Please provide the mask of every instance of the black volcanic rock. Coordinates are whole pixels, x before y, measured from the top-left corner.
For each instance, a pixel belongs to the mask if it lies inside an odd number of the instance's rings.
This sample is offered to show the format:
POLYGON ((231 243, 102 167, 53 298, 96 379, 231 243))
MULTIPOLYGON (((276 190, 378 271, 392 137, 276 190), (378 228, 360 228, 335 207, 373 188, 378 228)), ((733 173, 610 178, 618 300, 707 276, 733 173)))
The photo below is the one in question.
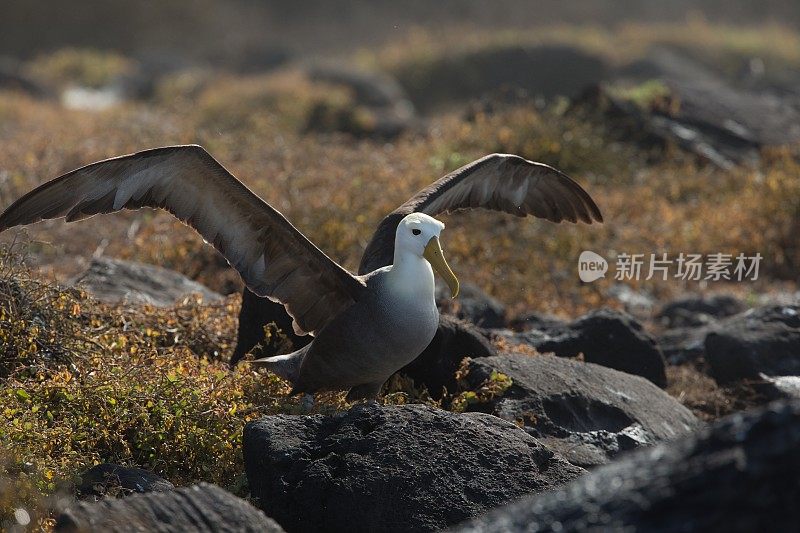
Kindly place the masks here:
POLYGON ((745 379, 759 380, 761 375, 776 376, 800 375, 800 306, 768 306, 751 310, 721 322, 705 339, 706 358, 709 365, 709 373, 719 384, 726 384, 745 379))
POLYGON ((658 344, 662 351, 666 361, 670 364, 677 365, 689 362, 695 362, 705 357, 705 343, 706 337, 711 330, 712 332, 713 325, 706 325, 697 327, 679 327, 667 330, 658 336, 658 344))
POLYGON ((312 81, 344 86, 351 90, 354 98, 357 103, 371 107, 391 107, 404 104, 410 105, 402 88, 392 76, 383 72, 356 70, 343 65, 328 64, 330 65, 316 65, 309 68, 307 74, 312 81))
POLYGON ((442 312, 453 315, 460 319, 479 327, 489 329, 506 327, 507 323, 506 317, 507 313, 505 306, 498 300, 492 297, 475 284, 464 281, 461 285, 458 298, 454 300, 450 297, 449 290, 445 285, 437 282, 436 291, 436 297, 437 305, 442 312))
POLYGON ((510 328, 516 331, 527 331, 535 329, 540 330, 547 330, 559 327, 566 327, 566 322, 554 316, 535 312, 529 312, 515 317, 509 321, 510 328))
POLYGON ((676 438, 699 427, 700 423, 693 414, 676 400, 647 380, 598 365, 547 355, 513 354, 470 360, 466 380, 472 390, 477 388, 495 373, 502 373, 513 381, 508 389, 485 402, 471 404, 468 408, 490 413, 507 420, 522 423, 528 432, 575 464, 586 467, 605 463, 623 451, 676 438))
POLYGON ((149 471, 133 467, 129 467, 108 463, 103 463, 94 466, 80 475, 80 482, 75 488, 78 498, 91 498, 98 499, 108 495, 117 497, 136 493, 159 492, 169 491, 175 488, 172 483, 149 471))
POLYGON ((436 531, 528 494, 549 490, 584 473, 512 423, 481 413, 456 414, 419 405, 381 407, 375 404, 365 404, 333 416, 270 416, 247 424, 244 435, 244 456, 251 494, 266 513, 274 517, 288 531, 436 531))
POLYGON ((668 91, 668 96, 663 96, 644 106, 617 96, 611 91, 601 88, 589 94, 583 103, 595 109, 606 109, 606 117, 616 131, 627 137, 642 140, 647 144, 676 145, 721 168, 729 168, 737 164, 758 162, 762 148, 796 144, 800 138, 800 108, 795 91, 784 92, 752 87, 738 87, 721 76, 711 68, 689 56, 685 51, 663 47, 654 47, 646 58, 629 65, 615 74, 616 84, 624 86, 645 83, 657 83, 668 91))
POLYGON ((528 497, 513 504, 493 511, 454 529, 463 533, 517 532, 640 531, 674 532, 705 531, 747 532, 758 531, 796 531, 800 520, 800 426, 800 401, 789 403, 777 403, 758 411, 732 415, 701 431, 674 442, 633 453, 550 493, 528 497))
POLYGON ((610 309, 602 308, 591 312, 567 324, 542 324, 540 329, 535 329, 520 333, 497 332, 513 343, 527 343, 542 353, 552 353, 561 357, 574 357, 581 353, 586 361, 647 378, 661 388, 667 385, 665 362, 661 351, 653 337, 642 328, 641 324, 626 313, 610 309))
POLYGON ((716 294, 708 296, 694 296, 678 299, 664 305, 656 317, 667 329, 678 328, 697 327, 716 322, 717 320, 737 314, 746 310, 745 304, 733 296, 724 294, 716 294))
POLYGON ((691 296, 674 300, 664 305, 654 319, 665 329, 658 336, 658 342, 668 363, 679 364, 696 361, 705 358, 705 338, 717 325, 722 320, 745 311, 748 307, 734 296, 723 294, 691 296))
POLYGON ((171 491, 134 495, 121 499, 107 498, 95 503, 78 502, 72 505, 57 517, 55 531, 61 533, 71 533, 95 531, 126 533, 132 531, 155 531, 163 533, 204 532, 251 532, 282 533, 283 529, 253 506, 218 487, 207 483, 200 484, 171 491))

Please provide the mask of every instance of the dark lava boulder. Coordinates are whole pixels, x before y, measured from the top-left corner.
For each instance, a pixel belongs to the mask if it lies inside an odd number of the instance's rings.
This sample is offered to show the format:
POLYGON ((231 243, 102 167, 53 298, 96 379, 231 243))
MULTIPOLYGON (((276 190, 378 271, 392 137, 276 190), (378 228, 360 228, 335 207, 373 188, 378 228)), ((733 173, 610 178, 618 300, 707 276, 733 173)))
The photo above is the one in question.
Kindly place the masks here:
POLYGON ((359 136, 370 136, 380 138, 393 138, 416 124, 414 105, 408 100, 402 88, 394 78, 384 72, 356 70, 343 65, 328 64, 314 66, 308 69, 308 78, 313 81, 346 88, 352 100, 346 105, 341 103, 319 102, 312 110, 307 120, 306 127, 307 131, 340 131, 359 136))
POLYGON ((673 365, 678 365, 690 362, 695 362, 705 357, 705 341, 706 337, 713 327, 713 322, 712 325, 708 325, 696 327, 679 327, 667 330, 658 335, 658 344, 662 351, 667 362, 673 365))
POLYGON ((702 531, 748 532, 757 531, 796 531, 800 522, 800 438, 800 402, 773 404, 762 410, 729 416, 711 427, 677 441, 634 453, 603 467, 551 493, 530 497, 482 516, 455 529, 460 532, 624 531, 673 532, 702 531))
POLYGON ((734 315, 747 310, 746 305, 734 296, 723 294, 716 294, 707 296, 692 296, 675 300, 664 305, 655 318, 665 327, 669 329, 683 327, 697 327, 713 323, 720 319, 734 315))
POLYGON ((486 401, 471 404, 467 409, 488 412, 507 420, 523 424, 528 432, 575 464, 586 467, 605 463, 622 451, 675 438, 695 429, 701 424, 690 411, 669 395, 645 379, 594 364, 546 355, 511 354, 471 360, 465 380, 475 390, 497 373, 507 375, 513 382, 509 388, 486 401))
POLYGON ((309 68, 307 74, 312 81, 344 86, 351 90, 356 103, 372 107, 392 107, 398 105, 411 105, 402 88, 394 78, 383 72, 356 70, 344 65, 314 65, 309 68))
POLYGON ((499 301, 489 295, 474 283, 465 282, 461 285, 458 299, 454 299, 450 297, 449 289, 442 284, 437 284, 436 297, 438 307, 444 312, 483 328, 489 329, 506 327, 507 323, 505 306, 499 301))
POLYGON ((446 315, 440 315, 439 327, 433 340, 420 356, 400 370, 399 373, 413 379, 416 386, 425 386, 433 398, 440 398, 443 388, 453 392, 457 390, 456 373, 465 357, 478 358, 496 355, 496 351, 486 337, 476 328, 468 323, 446 315))
POLYGON ((244 457, 251 493, 260 507, 289 531, 433 531, 449 526, 526 495, 549 490, 582 474, 583 470, 572 465, 513 424, 483 413, 456 414, 421 405, 385 406, 366 404, 332 416, 269 416, 248 424, 244 433, 244 457))
POLYGON ((542 330, 546 330, 566 326, 566 322, 557 317, 551 315, 535 312, 529 312, 517 316, 509 321, 510 328, 516 331, 527 331, 535 329, 542 330))
POLYGON ((618 131, 627 130, 631 136, 640 138, 644 135, 669 145, 675 144, 724 169, 738 163, 758 161, 760 150, 765 147, 790 145, 800 141, 800 107, 792 95, 777 95, 774 91, 735 87, 710 68, 679 50, 657 47, 650 51, 647 57, 618 71, 615 76, 618 84, 625 85, 631 82, 653 84, 654 80, 668 91, 668 96, 657 98, 648 106, 618 97, 611 91, 601 90, 602 98, 590 105, 600 108, 607 107, 609 120, 613 120, 618 131))
POLYGON ((103 463, 95 466, 80 474, 80 483, 75 486, 76 495, 80 498, 90 498, 97 499, 107 496, 118 497, 138 493, 171 491, 175 488, 172 483, 149 471, 143 469, 108 463, 103 463))
POLYGON ((163 307, 168 307, 193 294, 201 294, 205 302, 219 302, 223 297, 202 285, 174 271, 152 265, 102 257, 93 259, 88 269, 69 282, 84 289, 98 300, 109 303, 126 303, 145 304, 163 307))
POLYGON ((75 503, 57 517, 55 532, 82 532, 101 531, 106 532, 155 531, 164 533, 203 532, 258 532, 279 533, 283 531, 277 523, 243 500, 214 485, 202 483, 190 487, 180 488, 173 491, 136 495, 121 499, 107 499, 94 503, 75 503))
POLYGON ((734 296, 723 294, 714 294, 705 296, 691 296, 675 300, 664 305, 655 318, 659 325, 665 329, 657 338, 665 358, 669 364, 680 364, 697 361, 705 357, 705 338, 715 328, 719 321, 745 311, 748 307, 734 296))
POLYGON ((759 380, 761 374, 772 376, 800 375, 800 306, 768 306, 751 310, 723 321, 707 336, 705 342, 706 358, 709 365, 709 373, 720 385, 746 379, 759 380))
POLYGON ((542 325, 542 329, 536 329, 520 333, 497 333, 513 343, 524 343, 532 346, 541 353, 552 353, 561 357, 574 357, 581 353, 586 361, 644 377, 661 387, 667 385, 664 357, 654 338, 642 328, 641 324, 626 313, 610 309, 600 309, 591 312, 568 324, 542 325))

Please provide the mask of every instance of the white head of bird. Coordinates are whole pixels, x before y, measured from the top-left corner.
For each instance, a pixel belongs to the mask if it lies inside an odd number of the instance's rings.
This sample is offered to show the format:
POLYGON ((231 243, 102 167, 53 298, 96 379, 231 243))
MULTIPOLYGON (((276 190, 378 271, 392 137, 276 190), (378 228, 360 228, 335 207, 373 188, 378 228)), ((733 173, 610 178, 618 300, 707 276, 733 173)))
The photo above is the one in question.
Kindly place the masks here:
POLYGON ((442 250, 439 237, 445 225, 441 222, 423 213, 412 213, 402 219, 397 228, 395 242, 394 260, 392 270, 395 275, 410 278, 405 286, 413 286, 429 280, 431 292, 433 287, 433 274, 431 267, 444 279, 450 289, 452 298, 457 297, 459 290, 459 282, 447 263, 442 250))

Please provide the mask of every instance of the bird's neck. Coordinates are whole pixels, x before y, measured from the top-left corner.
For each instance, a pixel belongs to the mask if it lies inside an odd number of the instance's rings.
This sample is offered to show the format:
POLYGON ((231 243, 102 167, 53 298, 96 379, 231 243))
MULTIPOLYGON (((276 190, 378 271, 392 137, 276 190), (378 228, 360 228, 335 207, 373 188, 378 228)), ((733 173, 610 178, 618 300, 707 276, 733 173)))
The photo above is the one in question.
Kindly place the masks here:
POLYGON ((427 260, 414 254, 396 252, 393 264, 389 273, 389 277, 393 290, 404 293, 408 295, 420 298, 434 298, 434 277, 432 269, 427 260))

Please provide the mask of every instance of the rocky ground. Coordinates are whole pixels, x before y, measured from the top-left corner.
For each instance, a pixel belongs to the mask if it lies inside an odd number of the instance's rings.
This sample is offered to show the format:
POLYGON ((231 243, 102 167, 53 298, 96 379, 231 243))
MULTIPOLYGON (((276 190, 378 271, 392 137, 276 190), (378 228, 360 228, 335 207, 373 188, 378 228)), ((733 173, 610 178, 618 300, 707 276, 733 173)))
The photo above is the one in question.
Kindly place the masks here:
POLYGON ((451 263, 465 282, 459 300, 440 299, 442 327, 428 350, 389 381, 379 404, 348 405, 339 394, 319 394, 310 412, 279 378, 228 361, 286 350, 302 340, 266 325, 256 315, 239 317, 241 286, 218 255, 166 216, 136 212, 70 225, 49 222, 0 239, 0 524, 11 531, 31 525, 63 531, 115 530, 206 531, 384 531, 780 530, 797 529, 800 492, 800 307, 797 294, 800 109, 800 57, 792 46, 800 37, 783 28, 775 41, 763 29, 741 34, 701 24, 697 29, 654 27, 595 34, 566 29, 532 39, 473 36, 455 47, 456 35, 420 36, 328 64, 310 65, 281 56, 249 72, 220 72, 208 66, 150 71, 145 61, 69 50, 0 69, 0 209, 46 178, 96 159, 157 144, 200 141, 337 260, 354 269, 373 224, 420 186, 487 151, 513 152, 563 168, 588 187, 607 220, 601 228, 561 227, 484 213, 448 217, 445 243, 451 263), (577 256, 588 248, 612 258, 622 252, 759 252, 765 256, 759 281, 741 283, 603 279, 583 284, 576 273, 577 256))
MULTIPOLYGON (((468 531, 551 531, 555 522, 568 531, 605 528, 681 531, 714 528, 742 531, 773 527, 792 529, 798 518, 794 502, 800 490, 794 450, 800 438, 800 399, 796 355, 800 342, 799 306, 790 304, 752 307, 728 295, 689 297, 669 302, 643 323, 622 310, 600 309, 571 321, 528 315, 509 320, 497 301, 472 287, 459 318, 441 317, 457 342, 435 343, 419 361, 400 372, 395 381, 443 388, 439 403, 400 405, 359 404, 333 413, 257 416, 244 427, 242 445, 248 502, 206 482, 181 488, 145 469, 102 463, 80 474, 73 490, 81 504, 61 498, 55 518, 56 531, 128 530, 132 523, 143 529, 225 531, 434 531, 447 528, 468 531), (474 325, 492 315, 492 329, 474 325), (747 414, 720 415, 749 407, 747 414)), ((179 274, 133 263, 105 261, 103 271, 116 270, 116 277, 95 276, 97 263, 74 283, 104 301, 152 301, 164 293, 181 300, 198 289, 179 274)), ((205 290, 211 301, 223 298, 205 290)))

